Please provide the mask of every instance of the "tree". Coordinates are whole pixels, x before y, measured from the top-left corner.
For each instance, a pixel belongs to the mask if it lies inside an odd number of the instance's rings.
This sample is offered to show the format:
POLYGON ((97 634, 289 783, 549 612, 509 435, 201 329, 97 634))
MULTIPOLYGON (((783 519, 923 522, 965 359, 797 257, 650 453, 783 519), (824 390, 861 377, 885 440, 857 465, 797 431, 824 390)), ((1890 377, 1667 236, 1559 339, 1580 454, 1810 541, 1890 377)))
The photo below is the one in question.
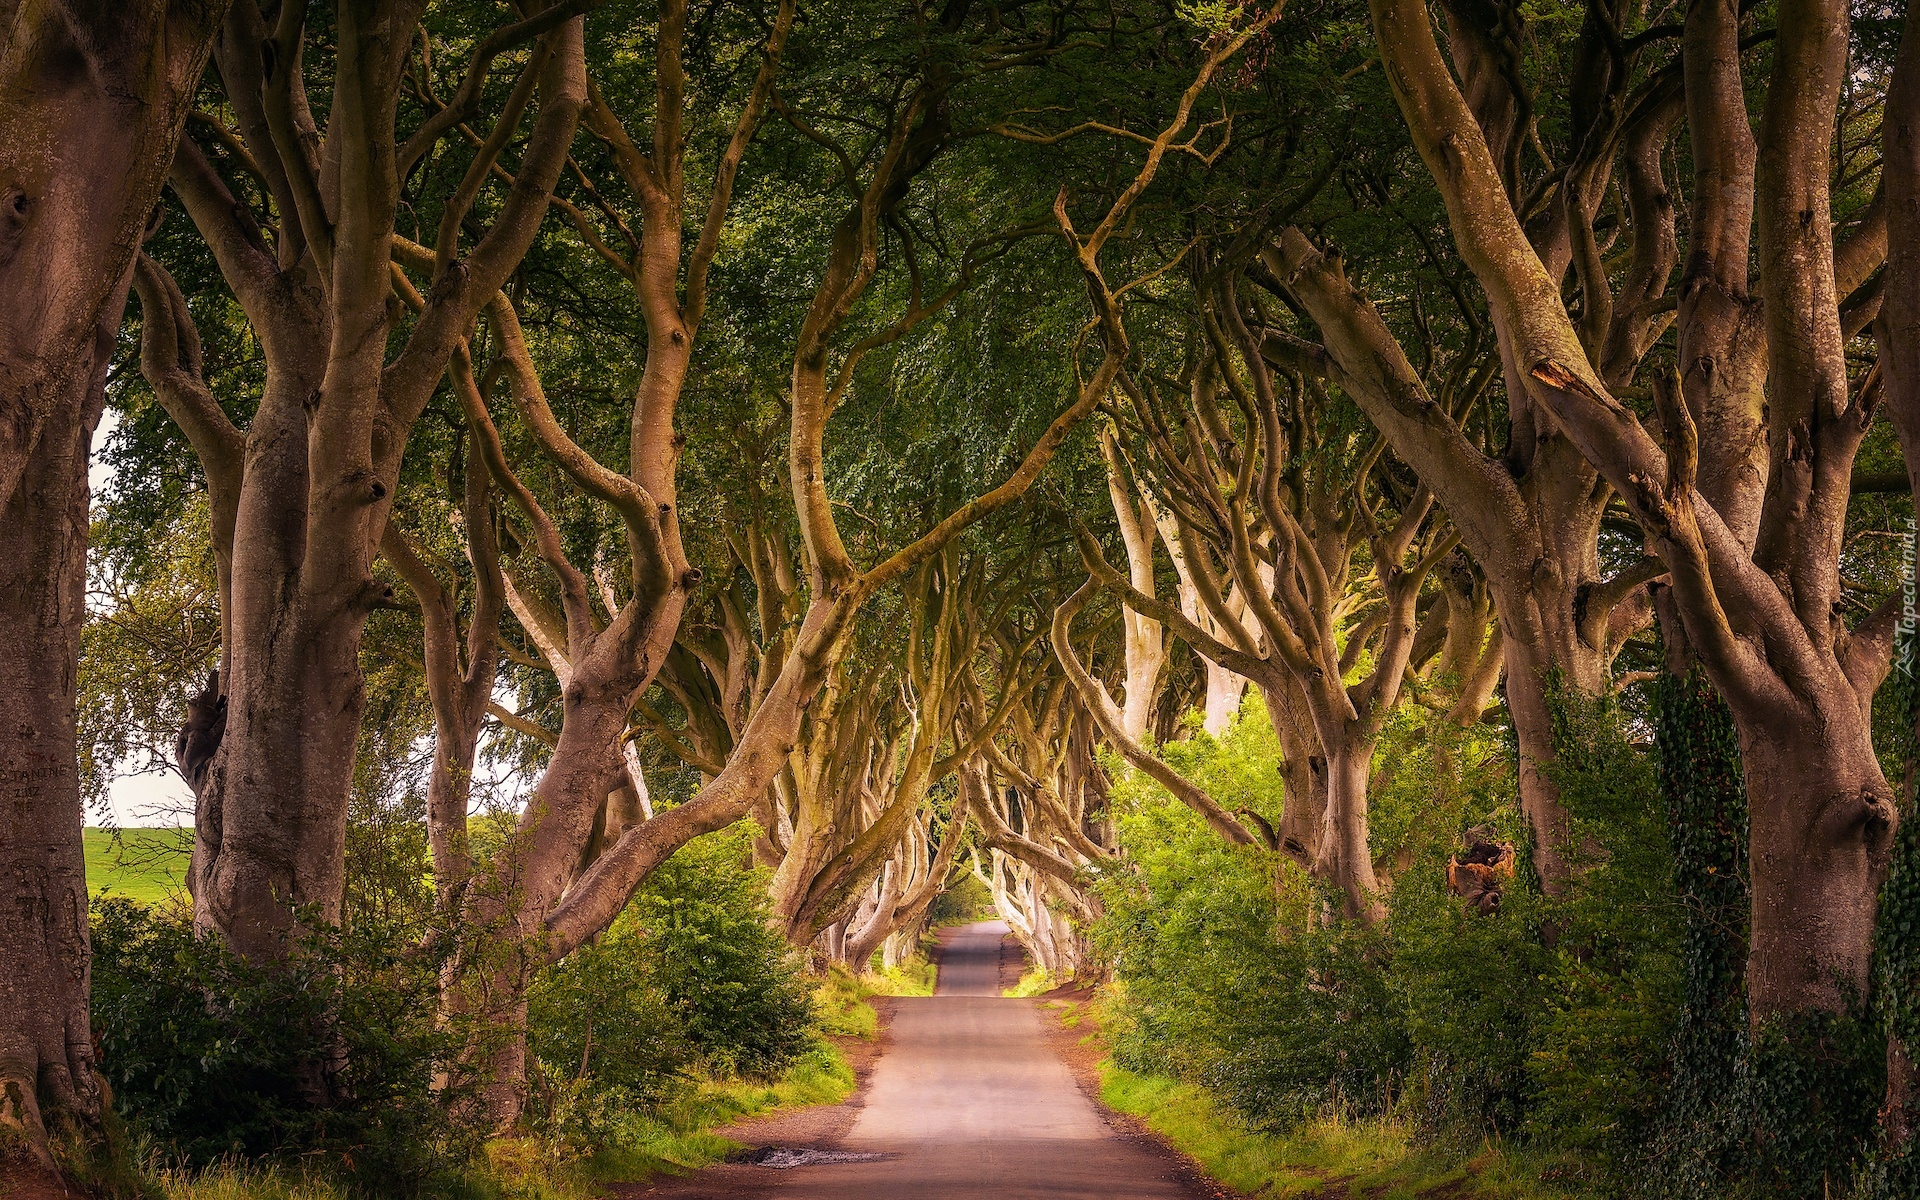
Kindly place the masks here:
MULTIPOLYGON (((1871 695, 1888 668, 1892 609, 1853 629, 1840 616, 1838 563, 1853 460, 1879 398, 1880 379, 1848 377, 1827 167, 1848 52, 1847 9, 1831 0, 1794 0, 1781 6, 1758 149, 1755 202, 1767 353, 1766 471, 1755 541, 1743 543, 1734 513, 1720 513, 1701 486, 1701 430, 1714 428, 1665 384, 1656 393, 1667 442, 1664 453, 1592 361, 1553 277, 1526 237, 1488 142, 1441 56, 1424 6, 1379 0, 1372 7, 1377 42, 1414 141, 1447 202, 1457 246, 1489 300, 1515 389, 1557 426, 1623 498, 1662 561, 1690 643, 1731 710, 1740 733, 1751 815, 1752 927, 1747 979, 1753 1021, 1759 1028, 1822 1012, 1842 1015, 1868 982, 1875 900, 1897 816, 1867 733, 1871 695)), ((1725 56, 1724 36, 1690 41, 1682 52, 1725 56)), ((1721 410, 1745 399, 1732 387, 1701 398, 1721 410)))
POLYGON ((83 4, 9 5, 0 17, 0 269, 0 620, 10 632, 0 658, 0 871, 7 891, 0 903, 0 1126, 22 1130, 33 1153, 45 1158, 49 1131, 91 1126, 101 1107, 88 1022, 89 939, 75 712, 77 662, 85 604, 89 448, 104 402, 107 373, 128 287, 128 270, 172 158, 221 17, 222 4, 153 2, 127 6, 83 4))
MULTIPOLYGON (((1427 576, 1453 550, 1458 535, 1429 526, 1433 494, 1412 481, 1395 482, 1383 462, 1384 441, 1340 424, 1325 393, 1305 382, 1282 393, 1229 281, 1206 287, 1198 302, 1207 338, 1190 371, 1183 412, 1162 412, 1149 383, 1127 387, 1158 495, 1165 495, 1185 566, 1213 622, 1233 640, 1219 640, 1164 605, 1155 605, 1197 651, 1258 685, 1265 694, 1284 747, 1297 738, 1308 764, 1295 763, 1277 845, 1342 894, 1342 912, 1371 923, 1385 914, 1367 835, 1367 789, 1374 744, 1401 697, 1417 640, 1417 609, 1427 576), (1229 604, 1227 580, 1246 598, 1256 629, 1246 630, 1229 604), (1241 420, 1233 421, 1218 400, 1223 384, 1241 420), (1308 730, 1298 732, 1288 719, 1297 712, 1307 717, 1308 730), (1357 560, 1364 547, 1371 573, 1357 560)), ((1096 578, 1110 586, 1124 586, 1095 554, 1088 557, 1096 578)), ((1056 651, 1071 656, 1064 622, 1056 623, 1056 651)), ((1158 616, 1150 598, 1126 588, 1129 601, 1158 616)), ((1107 732, 1131 761, 1142 753, 1107 732)), ((1098 717, 1104 698, 1096 691, 1088 699, 1098 717)))
MULTIPOLYGON (((806 602, 778 668, 718 771, 688 802, 629 827, 581 872, 575 849, 620 767, 615 751, 635 699, 665 659, 681 601, 676 599, 671 626, 653 598, 692 590, 699 573, 676 569, 677 510, 658 507, 656 493, 598 463, 554 422, 509 297, 499 296, 488 306, 516 412, 577 487, 617 511, 627 525, 636 596, 603 630, 597 626, 583 574, 525 488, 513 489, 503 454, 489 448, 490 467, 537 531, 538 552, 560 584, 570 669, 559 741, 522 817, 520 833, 492 865, 490 881, 476 886, 471 920, 480 936, 499 936, 504 948, 477 963, 466 986, 504 1028, 490 1059, 490 1111, 500 1124, 515 1119, 524 1057, 524 997, 532 974, 606 927, 650 873, 685 841, 736 822, 760 804, 799 738, 807 711, 831 676, 860 613, 880 591, 908 577, 972 526, 1021 499, 1108 386, 1118 359, 1110 350, 1001 481, 953 507, 900 548, 879 548, 874 566, 857 566, 834 518, 825 453, 829 421, 863 356, 912 332, 964 287, 970 255, 959 255, 954 282, 929 296, 922 292, 919 261, 900 255, 912 281, 904 314, 883 318, 863 337, 856 315, 880 271, 882 242, 895 229, 911 187, 953 137, 951 92, 965 80, 1029 65, 1061 36, 1057 24, 1035 18, 1021 27, 999 12, 968 74, 940 55, 911 51, 897 76, 883 77, 878 120, 849 123, 869 137, 841 145, 800 112, 775 107, 801 136, 827 150, 828 178, 850 198, 832 222, 817 280, 791 348, 788 483, 804 550, 806 602), (587 675, 589 656, 605 656, 605 674, 587 675), (642 640, 659 637, 657 653, 636 654, 642 640)), ((1129 188, 1107 211, 1102 242, 1156 172, 1162 154, 1190 117, 1190 94, 1129 188)), ((848 862, 882 863, 899 830, 877 823, 838 853, 848 862)), ((937 42, 966 33, 970 10, 957 5, 924 34, 937 42)), ((671 426, 648 421, 641 432, 664 442, 655 452, 664 470, 673 466, 671 426)), ((1239 37, 1208 60, 1193 93, 1245 39, 1239 37)), ((483 430, 491 423, 474 390, 466 391, 469 421, 483 430)), ((1075 239, 1084 270, 1098 251, 1075 239)))
MULTIPOLYGON (((409 436, 480 309, 499 292, 540 228, 586 99, 581 4, 561 2, 479 39, 455 103, 425 116, 403 144, 395 124, 424 2, 348 4, 333 27, 331 105, 323 131, 308 104, 306 6, 283 4, 271 26, 253 0, 241 0, 228 18, 214 58, 237 129, 214 117, 215 138, 236 170, 256 186, 271 226, 259 224, 250 187, 238 193, 198 146, 186 144, 170 180, 259 341, 267 364, 264 390, 243 434, 195 377, 189 338, 179 336, 149 377, 162 404, 191 439, 209 483, 218 550, 225 562, 223 667, 209 688, 207 722, 182 734, 197 799, 193 887, 197 922, 249 958, 271 961, 287 953, 297 911, 311 907, 325 922, 339 919, 347 800, 364 702, 358 647, 368 615, 393 600, 374 572, 409 436), (397 271, 395 220, 407 174, 475 112, 491 68, 506 49, 534 43, 495 124, 442 206, 435 247, 423 264, 430 281, 410 326, 399 319, 411 286, 397 271), (462 255, 462 232, 536 94, 541 103, 514 179, 481 237, 462 255)), ((178 327, 189 318, 155 263, 143 295, 149 324, 178 327)))

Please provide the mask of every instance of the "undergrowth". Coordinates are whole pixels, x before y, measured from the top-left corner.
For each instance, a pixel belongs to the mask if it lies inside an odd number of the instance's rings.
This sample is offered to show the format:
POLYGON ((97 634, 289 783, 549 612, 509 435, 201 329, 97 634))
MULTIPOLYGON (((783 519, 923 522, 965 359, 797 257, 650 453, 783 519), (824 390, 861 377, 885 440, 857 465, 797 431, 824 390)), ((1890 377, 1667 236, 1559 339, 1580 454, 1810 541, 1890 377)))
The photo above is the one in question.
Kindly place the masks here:
MULTIPOLYGON (((1473 1144, 1434 1144, 1424 1137, 1418 1121, 1404 1114, 1362 1115, 1332 1103, 1309 1116, 1279 1127, 1254 1122, 1200 1084, 1119 1066, 1110 1057, 1100 1064, 1101 1099, 1108 1107, 1138 1119, 1200 1165, 1211 1178, 1239 1192, 1265 1198, 1370 1196, 1385 1200, 1410 1200, 1422 1196, 1473 1197, 1477 1200, 1598 1200, 1604 1193, 1584 1190, 1555 1178, 1566 1173, 1562 1161, 1486 1135, 1473 1144)), ((1088 1028, 1087 1039, 1101 1039, 1124 989, 1109 987, 1091 1003, 1060 1002, 1049 1006, 1065 1027, 1088 1028)))
POLYGON ((1026 998, 1041 995, 1058 987, 1058 981, 1044 968, 1036 966, 1031 968, 1024 973, 1016 985, 1010 988, 1002 989, 1001 996, 1012 998, 1026 998))

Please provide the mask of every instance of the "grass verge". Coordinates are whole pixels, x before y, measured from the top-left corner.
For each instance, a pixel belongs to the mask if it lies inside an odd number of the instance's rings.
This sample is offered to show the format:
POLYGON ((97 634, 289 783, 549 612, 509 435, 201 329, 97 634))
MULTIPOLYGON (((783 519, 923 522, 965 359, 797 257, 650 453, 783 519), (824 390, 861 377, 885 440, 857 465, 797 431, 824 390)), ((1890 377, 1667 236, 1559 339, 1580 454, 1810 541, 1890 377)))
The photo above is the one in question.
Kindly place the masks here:
POLYGON ((1027 998, 1037 996, 1054 989, 1059 983, 1045 968, 1033 967, 1024 973, 1019 981, 1014 987, 1002 989, 1001 996, 1009 998, 1027 998))
POLYGON ((719 1162, 742 1145, 714 1131, 737 1121, 765 1116, 780 1110, 839 1102, 849 1096, 856 1084, 854 1072, 836 1046, 823 1040, 778 1081, 759 1083, 739 1080, 699 1081, 655 1110, 623 1114, 601 1130, 589 1152, 555 1161, 554 1147, 535 1138, 497 1139, 486 1146, 488 1174, 504 1196, 516 1200, 574 1200, 599 1194, 604 1183, 641 1182, 660 1174, 681 1175, 719 1162))
MULTIPOLYGON (((1101 1099, 1108 1107, 1138 1119, 1201 1166, 1210 1177, 1235 1190, 1269 1199, 1365 1196, 1379 1200, 1587 1200, 1597 1194, 1553 1183, 1556 1164, 1490 1139, 1468 1150, 1420 1146, 1411 1123, 1397 1118, 1353 1119, 1327 1114, 1282 1131, 1255 1128, 1200 1087, 1181 1080, 1132 1072, 1104 1059, 1100 1064, 1101 1099)), ((1057 1002, 1049 1004, 1067 1027, 1089 1026, 1088 1038, 1099 1039, 1100 1004, 1057 1002)))
MULTIPOLYGON (((821 1039, 779 1081, 696 1080, 666 1102, 647 1110, 602 1115, 592 1132, 560 1140, 530 1136, 492 1139, 486 1146, 484 1158, 445 1189, 447 1200, 585 1200, 604 1195, 607 1184, 643 1181, 659 1174, 684 1174, 721 1161, 740 1144, 714 1131, 737 1121, 765 1116, 780 1110, 841 1102, 856 1089, 856 1076, 834 1038, 870 1039, 877 1035, 878 1018, 868 998, 886 993, 887 979, 857 978, 842 969, 823 980, 814 994, 821 1039)), ((349 1194, 323 1173, 296 1165, 233 1162, 198 1171, 149 1169, 147 1194, 170 1200, 349 1200, 349 1194)))

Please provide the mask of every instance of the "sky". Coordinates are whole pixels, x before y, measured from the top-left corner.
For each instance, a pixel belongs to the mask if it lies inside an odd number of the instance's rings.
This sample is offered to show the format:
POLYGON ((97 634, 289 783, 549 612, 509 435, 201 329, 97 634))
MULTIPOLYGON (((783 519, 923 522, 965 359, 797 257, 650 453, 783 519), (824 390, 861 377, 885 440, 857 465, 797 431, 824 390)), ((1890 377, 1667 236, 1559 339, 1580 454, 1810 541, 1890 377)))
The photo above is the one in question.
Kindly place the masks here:
MULTIPOLYGON (((177 774, 167 771, 117 777, 110 786, 109 805, 114 826, 120 828, 155 827, 175 827, 191 824, 193 797, 191 791, 177 774)), ((90 819, 99 820, 99 814, 90 814, 90 819)))

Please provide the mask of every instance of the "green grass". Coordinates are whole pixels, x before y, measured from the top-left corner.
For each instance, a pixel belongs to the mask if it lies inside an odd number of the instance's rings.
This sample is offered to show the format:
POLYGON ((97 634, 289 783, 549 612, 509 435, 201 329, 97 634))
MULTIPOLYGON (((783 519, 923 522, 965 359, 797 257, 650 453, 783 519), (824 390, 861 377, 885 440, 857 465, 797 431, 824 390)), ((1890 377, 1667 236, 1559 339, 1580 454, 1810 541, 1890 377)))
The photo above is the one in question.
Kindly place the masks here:
POLYGON ((1002 996, 1010 998, 1025 998, 1037 996, 1054 989, 1059 983, 1043 968, 1037 966, 1026 971, 1014 987, 1002 989, 1002 996))
MULTIPOLYGON (((587 1200, 606 1195, 607 1184, 641 1182, 659 1174, 680 1175, 720 1161, 741 1145, 713 1131, 732 1122, 765 1115, 781 1109, 843 1101, 855 1088, 855 1074, 833 1044, 822 1041, 777 1082, 699 1081, 652 1112, 625 1114, 608 1141, 583 1156, 532 1136, 500 1138, 487 1143, 485 1157, 445 1196, 469 1200, 587 1200)), ((347 1200, 347 1192, 320 1172, 300 1165, 232 1162, 197 1171, 152 1169, 147 1178, 164 1200, 347 1200)))
MULTIPOLYGON (((1396 1118, 1350 1119, 1335 1114, 1311 1120, 1283 1132, 1254 1128, 1200 1087, 1177 1079, 1131 1072, 1107 1060, 1100 1064, 1102 1102, 1116 1111, 1136 1117, 1196 1162, 1214 1179, 1238 1191, 1271 1200, 1294 1197, 1321 1200, 1361 1196, 1383 1200, 1588 1200, 1596 1194, 1555 1183, 1557 1161, 1526 1153, 1491 1139, 1467 1151, 1420 1146, 1410 1123, 1396 1118)), ((1088 1039, 1099 1039, 1100 1000, 1088 1005, 1062 1000, 1047 1004, 1067 1028, 1089 1027, 1088 1039)))
POLYGON ((606 1182, 642 1180, 660 1172, 678 1174, 716 1163, 742 1145, 713 1132, 717 1128, 784 1109, 840 1102, 853 1092, 856 1082, 853 1071, 837 1049, 824 1042, 777 1082, 760 1084, 737 1081, 703 1083, 665 1105, 656 1118, 657 1129, 626 1145, 601 1148, 587 1162, 592 1177, 606 1182))
POLYGON ((1490 1200, 1570 1200, 1585 1194, 1547 1183, 1543 1176, 1551 1166, 1489 1140, 1468 1157, 1416 1146, 1408 1123, 1393 1119, 1350 1120, 1333 1116, 1308 1121, 1283 1134, 1254 1130, 1196 1086, 1167 1078, 1134 1074, 1110 1063, 1102 1063, 1102 1099, 1113 1109, 1136 1116, 1202 1165, 1211 1177, 1239 1191, 1277 1198, 1363 1195, 1388 1200, 1412 1200, 1421 1196, 1472 1197, 1490 1200))
POLYGON ((168 1200, 344 1200, 345 1194, 337 1185, 321 1176, 285 1166, 228 1162, 199 1171, 164 1168, 154 1171, 151 1181, 157 1191, 168 1200))
POLYGON ((117 832, 100 828, 86 828, 83 833, 89 892, 97 894, 103 891, 145 904, 154 904, 185 894, 185 873, 191 852, 190 831, 178 829, 125 829, 117 832))
POLYGON ((833 1036, 874 1037, 877 1031, 877 1015, 867 1000, 875 996, 931 996, 937 984, 937 967, 926 955, 917 955, 900 967, 867 972, 856 976, 844 966, 835 964, 821 980, 815 992, 816 1019, 823 1033, 833 1036))
POLYGON ((923 951, 896 968, 882 967, 863 976, 863 983, 869 988, 872 995, 897 996, 931 996, 937 987, 938 965, 923 951))

